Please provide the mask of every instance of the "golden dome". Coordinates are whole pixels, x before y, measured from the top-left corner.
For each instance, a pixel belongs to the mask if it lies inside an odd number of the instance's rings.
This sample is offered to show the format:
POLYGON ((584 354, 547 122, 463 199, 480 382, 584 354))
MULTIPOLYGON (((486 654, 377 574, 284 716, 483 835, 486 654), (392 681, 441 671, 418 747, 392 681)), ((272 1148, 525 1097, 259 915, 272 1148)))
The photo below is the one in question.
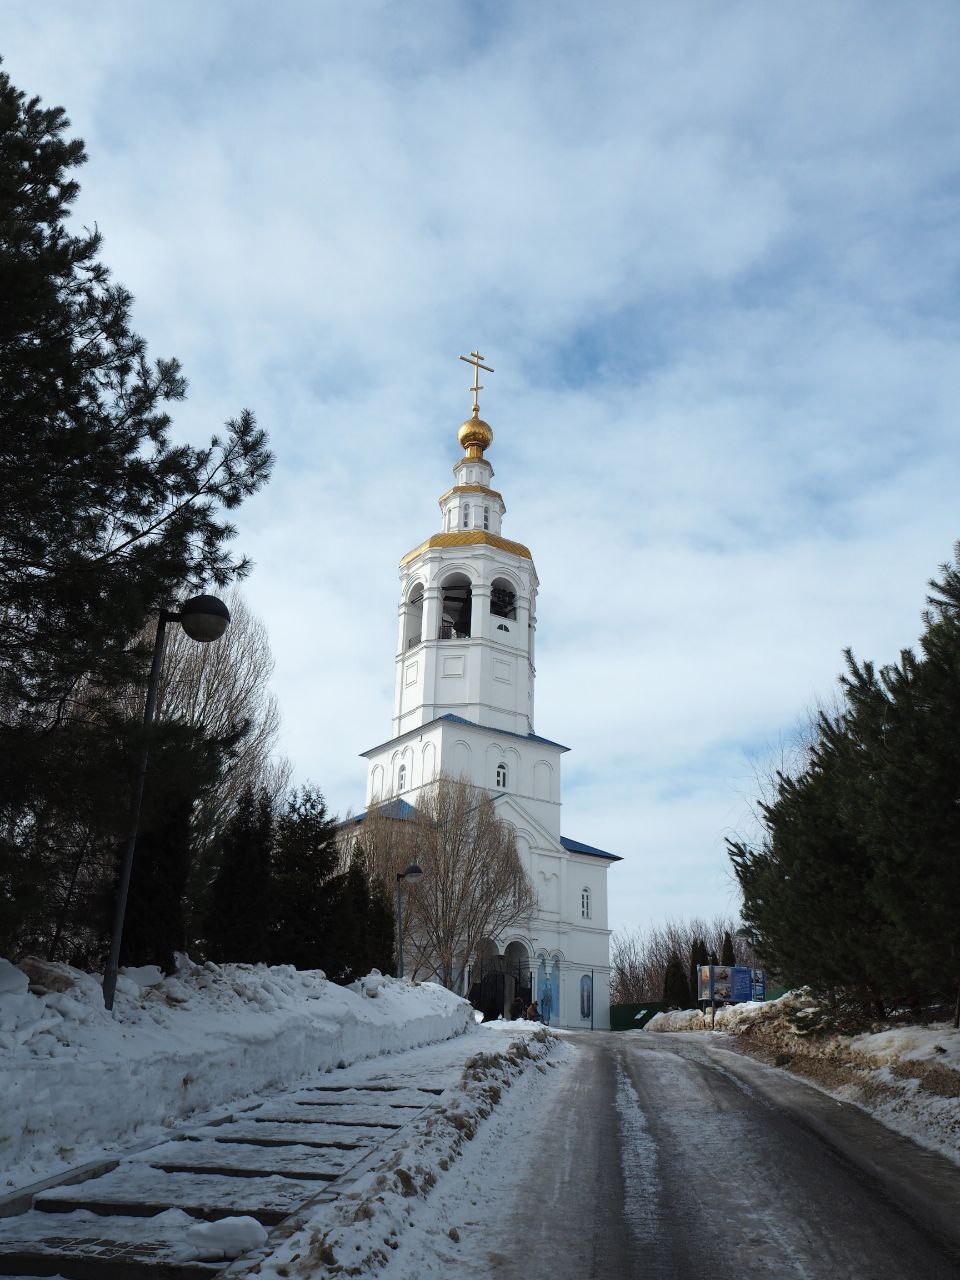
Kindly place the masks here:
POLYGON ((458 440, 467 457, 476 458, 481 458, 485 449, 491 445, 493 434, 491 427, 475 412, 474 416, 463 422, 458 431, 458 440))

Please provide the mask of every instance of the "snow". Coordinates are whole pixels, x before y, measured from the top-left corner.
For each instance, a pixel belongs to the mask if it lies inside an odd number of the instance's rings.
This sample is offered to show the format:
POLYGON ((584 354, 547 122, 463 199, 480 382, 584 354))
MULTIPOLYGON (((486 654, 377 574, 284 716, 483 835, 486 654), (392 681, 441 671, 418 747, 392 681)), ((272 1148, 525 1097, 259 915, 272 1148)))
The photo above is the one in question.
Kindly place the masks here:
MULTIPOLYGON (((383 1153, 376 1164, 360 1171, 351 1184, 340 1187, 338 1196, 314 1207, 304 1224, 263 1258, 258 1256, 230 1275, 273 1280, 291 1276, 310 1280, 323 1274, 380 1275, 399 1280, 415 1275, 451 1277, 454 1273, 448 1251, 460 1236, 453 1223, 470 1215, 465 1188, 483 1185, 484 1204, 477 1210, 479 1192, 471 1195, 476 1216, 489 1222, 490 1168, 511 1161, 512 1150, 528 1152, 535 1143, 544 1078, 571 1050, 540 1024, 487 1023, 471 1032, 462 1046, 474 1051, 463 1063, 458 1083, 418 1120, 397 1148, 383 1153), (493 1027, 518 1031, 509 1041, 489 1035, 493 1027), (470 1171, 466 1183, 459 1167, 461 1160, 470 1171)), ((426 1075, 431 1060, 440 1065, 439 1047, 420 1053, 426 1075)))
POLYGON ((126 1147, 162 1140, 172 1126, 191 1116, 198 1119, 241 1098, 278 1091, 321 1071, 461 1035, 473 1022, 470 1004, 439 986, 392 979, 375 972, 349 989, 327 981, 321 971, 298 971, 289 966, 195 964, 180 956, 176 976, 159 979, 145 967, 119 976, 113 1017, 104 1009, 100 977, 61 965, 27 958, 16 966, 0 959, 0 1095, 4 1100, 0 1137, 1 1189, 19 1187, 126 1147))
POLYGON ((787 993, 777 1001, 744 1003, 717 1008, 715 1028, 711 1028, 711 1017, 694 1010, 659 1013, 647 1024, 646 1032, 705 1031, 737 1039, 742 1050, 767 1059, 835 1097, 854 1103, 890 1128, 960 1164, 960 1032, 948 1024, 892 1026, 860 1035, 804 1032, 804 1023, 818 1008, 807 990, 787 993))
POLYGON ((187 1249, 182 1261, 193 1260, 211 1261, 236 1258, 265 1243, 268 1233, 254 1217, 242 1216, 224 1218, 214 1222, 198 1223, 187 1230, 185 1234, 187 1249))

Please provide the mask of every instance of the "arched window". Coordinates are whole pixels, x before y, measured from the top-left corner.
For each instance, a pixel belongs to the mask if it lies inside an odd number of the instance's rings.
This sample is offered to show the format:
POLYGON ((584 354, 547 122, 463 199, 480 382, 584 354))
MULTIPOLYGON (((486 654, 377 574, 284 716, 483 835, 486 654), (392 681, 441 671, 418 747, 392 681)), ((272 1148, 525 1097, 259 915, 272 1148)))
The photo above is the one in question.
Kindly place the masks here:
POLYGON ((462 509, 462 528, 468 528, 470 524, 470 507, 468 503, 465 503, 462 509))
POLYGON ((406 602, 404 618, 404 626, 405 648, 410 649, 421 643, 424 600, 422 584, 418 583, 411 590, 406 602))
POLYGON ((406 764, 402 763, 399 767, 397 778, 397 788, 398 792, 404 791, 406 787, 406 764))
POLYGON ((516 604, 516 594, 511 585, 506 579, 498 578, 491 583, 490 606, 491 615, 514 621, 517 615, 516 604))
POLYGON ((439 632, 439 639, 468 638, 471 634, 472 594, 470 581, 463 573, 454 573, 444 580, 441 589, 441 622, 439 632))
POLYGON ((484 505, 483 512, 483 526, 484 530, 489 530, 490 525, 489 520, 489 507, 484 505))
POLYGON ((507 783, 507 765, 502 762, 498 764, 496 772, 496 785, 498 789, 506 789, 507 783))
POLYGON ((582 919, 589 920, 591 917, 591 892, 589 887, 583 887, 581 891, 581 915, 582 919))

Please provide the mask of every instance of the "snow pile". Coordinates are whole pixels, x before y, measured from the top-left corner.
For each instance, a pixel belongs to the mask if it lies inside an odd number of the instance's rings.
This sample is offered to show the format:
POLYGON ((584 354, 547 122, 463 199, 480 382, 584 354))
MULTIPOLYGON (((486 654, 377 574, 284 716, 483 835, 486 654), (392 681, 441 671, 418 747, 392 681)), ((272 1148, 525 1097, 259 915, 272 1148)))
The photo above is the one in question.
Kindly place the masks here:
POLYGON ((214 1261, 234 1259, 266 1243, 268 1234, 257 1219, 247 1216, 233 1216, 210 1222, 196 1222, 185 1231, 186 1251, 181 1261, 197 1260, 214 1261))
POLYGON ((478 1052, 466 1061, 458 1088, 419 1119, 402 1146, 360 1177, 333 1202, 318 1206, 309 1222, 265 1258, 253 1259, 249 1268, 229 1273, 233 1276, 255 1275, 262 1280, 278 1280, 282 1277, 312 1278, 322 1274, 370 1275, 384 1268, 403 1235, 417 1223, 419 1203, 426 1199, 440 1176, 445 1173, 509 1089, 532 1067, 542 1072, 557 1064, 553 1053, 559 1041, 545 1027, 531 1024, 535 1029, 500 1050, 478 1052))
MULTIPOLYGON (((960 1163, 960 1032, 947 1023, 887 1027, 867 1034, 847 1035, 820 1028, 823 1011, 807 990, 789 992, 777 1001, 732 1005, 717 1009, 716 1031, 737 1038, 739 1048, 776 1066, 786 1068, 837 1097, 855 1103, 894 1130, 960 1163)), ((696 1010, 657 1014, 647 1025, 648 1032, 710 1030, 710 1012, 703 1016, 696 1010)))
POLYGON ((644 1029, 648 1031, 676 1031, 701 1030, 710 1025, 708 1016, 705 1024, 703 1014, 698 1010, 678 1010, 658 1013, 651 1018, 644 1029))
POLYGON ((298 971, 289 966, 195 964, 180 956, 177 975, 167 978, 148 966, 120 975, 113 1017, 104 1010, 100 978, 66 966, 27 958, 16 966, 0 959, 0 1165, 3 1189, 19 1186, 137 1141, 150 1142, 163 1136, 163 1127, 246 1096, 277 1090, 301 1078, 362 1059, 451 1038, 473 1025, 470 1004, 439 986, 386 978, 375 972, 351 989, 327 981, 321 971, 298 971))

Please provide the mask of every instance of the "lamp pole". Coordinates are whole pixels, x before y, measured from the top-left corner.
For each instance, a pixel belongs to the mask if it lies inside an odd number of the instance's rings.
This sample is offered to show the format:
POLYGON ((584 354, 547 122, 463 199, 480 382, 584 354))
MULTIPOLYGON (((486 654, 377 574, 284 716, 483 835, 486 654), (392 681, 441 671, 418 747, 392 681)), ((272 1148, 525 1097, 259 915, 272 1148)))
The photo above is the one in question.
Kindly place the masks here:
POLYGON ((417 863, 411 863, 404 871, 396 874, 396 898, 395 917, 396 939, 396 976, 401 979, 404 975, 403 937, 402 926, 402 904, 401 889, 403 881, 414 883, 418 882, 423 876, 423 871, 417 863))
POLYGON ((144 735, 132 784, 128 833, 122 862, 115 906, 109 955, 103 978, 104 1005, 107 1010, 112 1011, 115 997, 121 941, 149 756, 149 730, 154 721, 160 675, 168 621, 179 621, 190 638, 201 643, 208 643, 220 638, 229 624, 230 613, 222 602, 212 596, 198 596, 186 602, 179 613, 160 609, 148 682, 143 721, 144 735))

